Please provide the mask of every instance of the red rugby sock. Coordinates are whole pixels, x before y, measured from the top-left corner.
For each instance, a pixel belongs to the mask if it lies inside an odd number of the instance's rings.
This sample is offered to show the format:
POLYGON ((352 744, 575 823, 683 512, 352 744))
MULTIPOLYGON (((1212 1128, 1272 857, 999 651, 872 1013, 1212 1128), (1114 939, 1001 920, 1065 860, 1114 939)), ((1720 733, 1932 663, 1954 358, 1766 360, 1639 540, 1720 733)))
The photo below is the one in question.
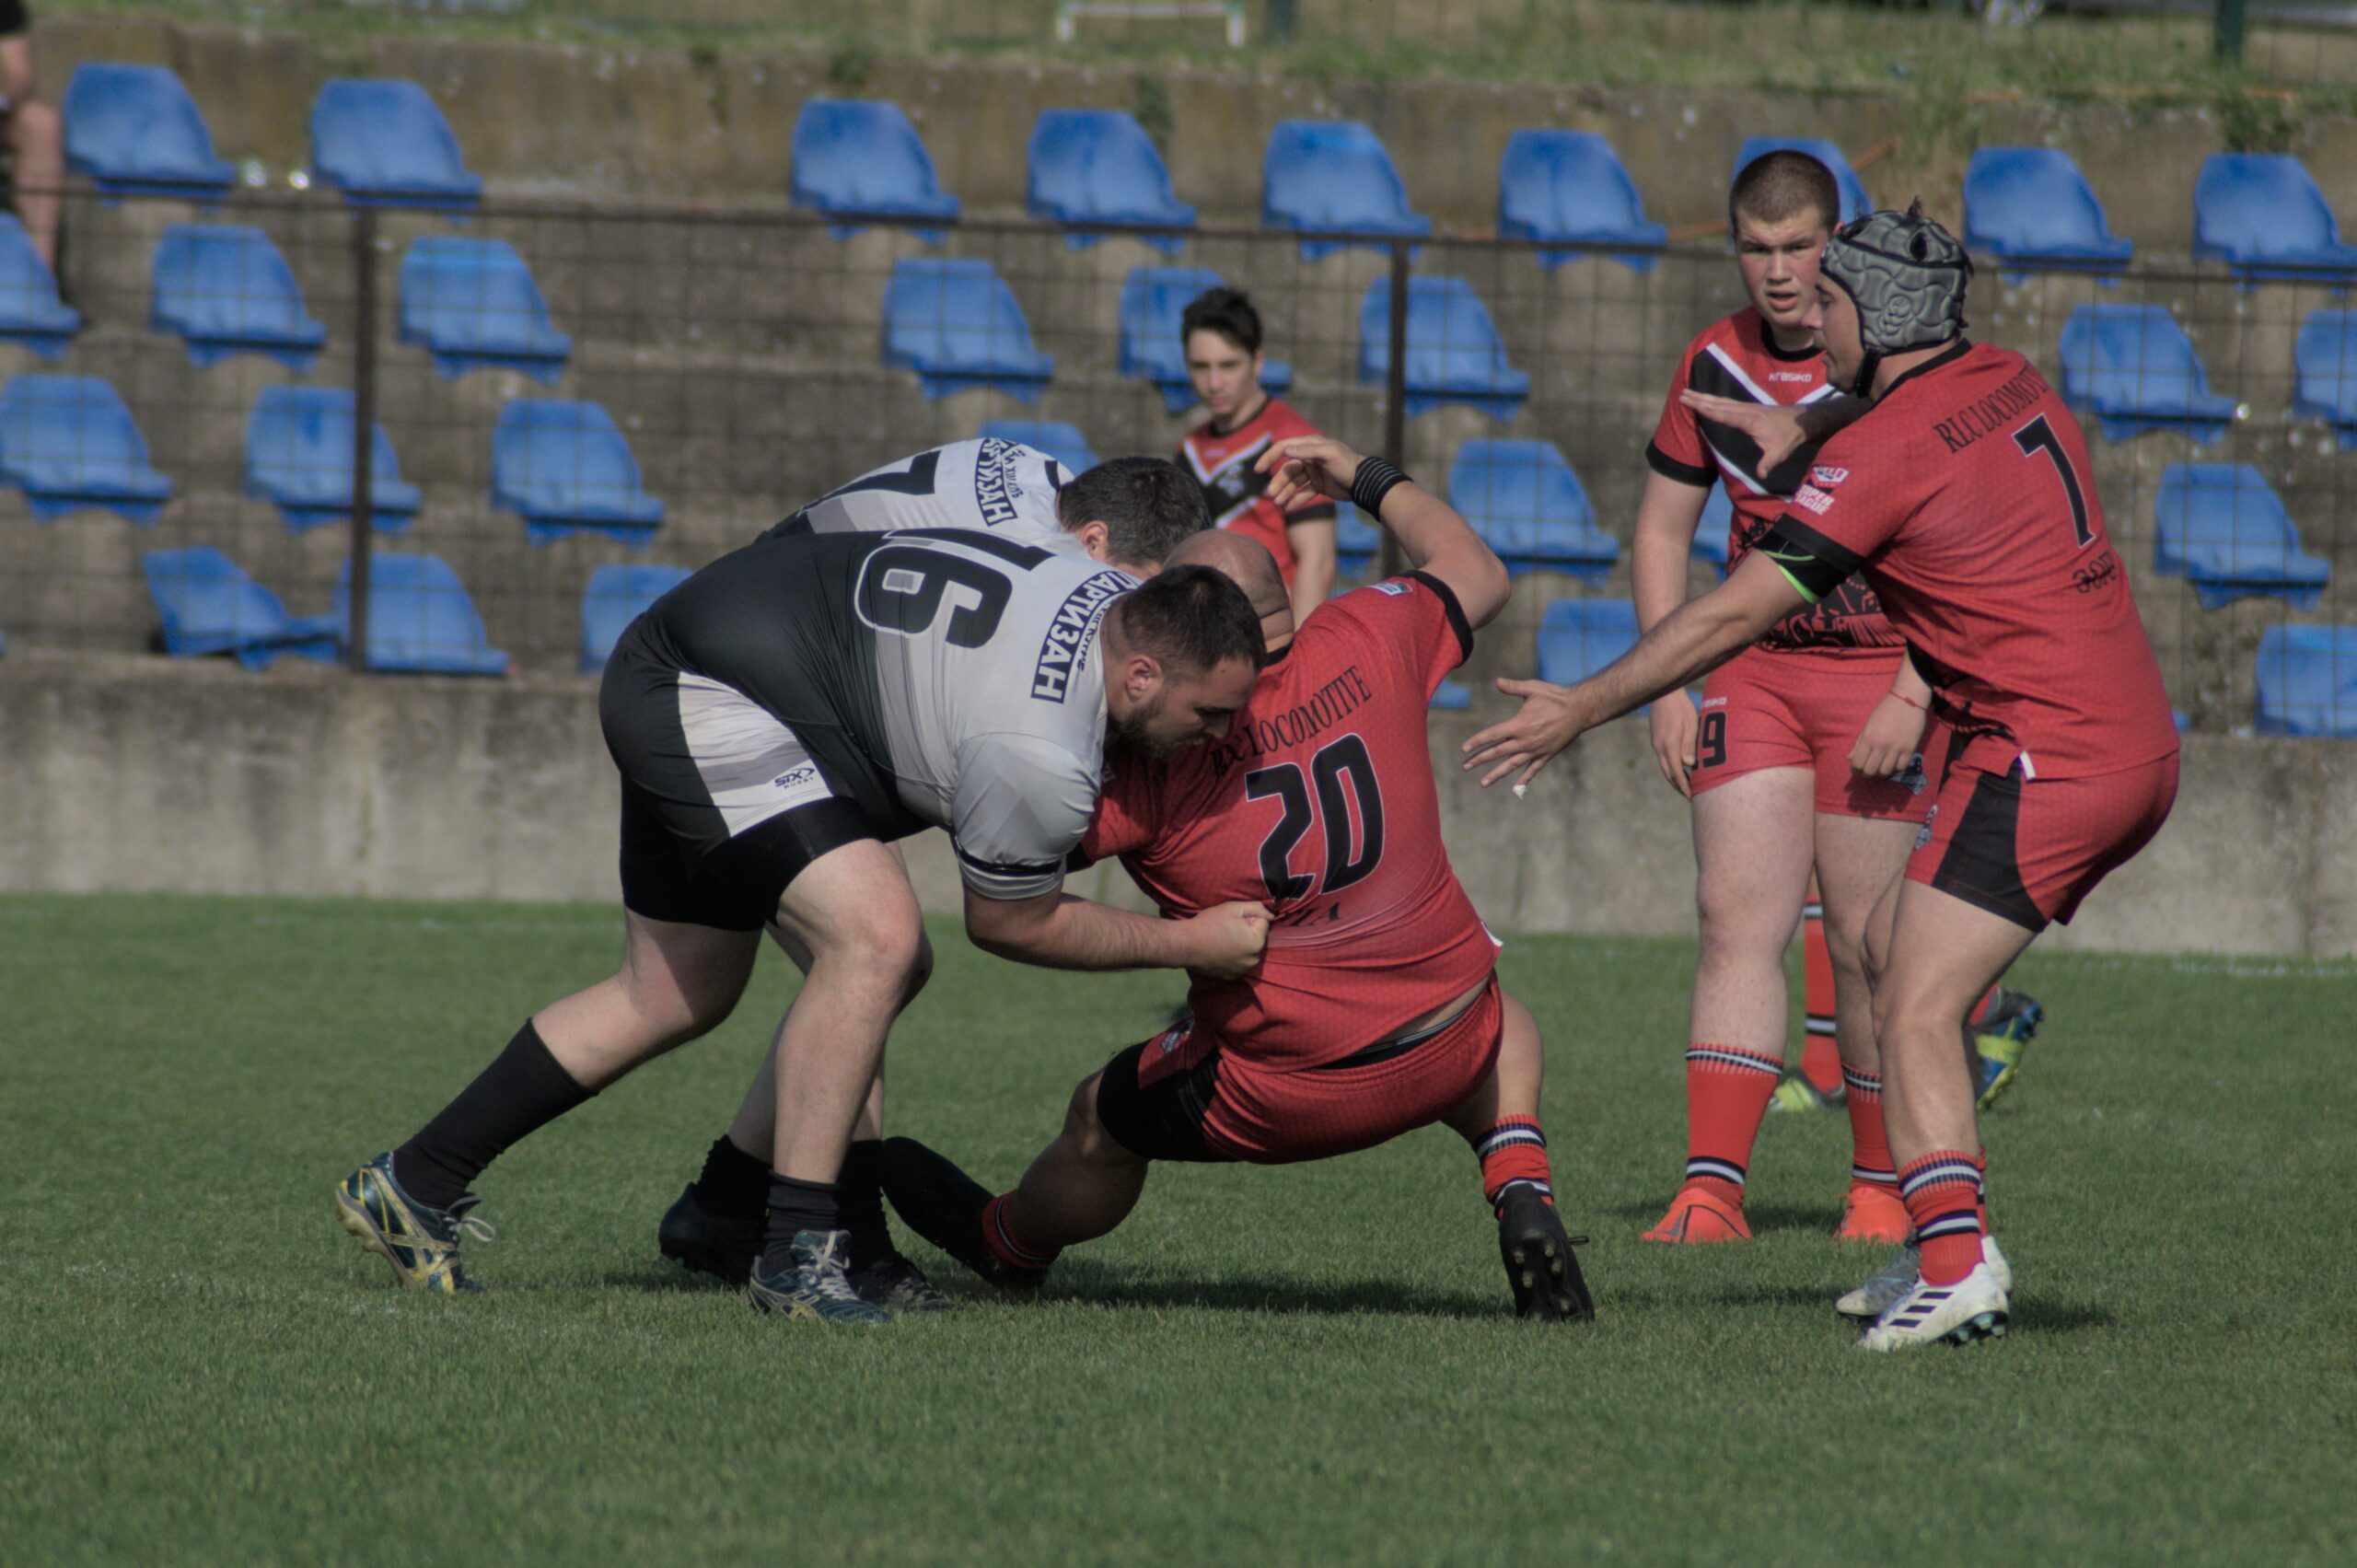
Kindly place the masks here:
POLYGON ((1992 985, 1975 1005, 1968 1015, 1966 1022, 1968 1028, 1976 1027, 1984 1021, 1997 1002, 2002 991, 2002 985, 1992 985))
POLYGON ((1008 1211, 1012 1191, 991 1199, 980 1216, 982 1239, 986 1249, 1004 1267, 1029 1272, 1043 1272, 1060 1253, 1061 1249, 1042 1249, 1027 1244, 1010 1225, 1008 1211))
POLYGON ((1544 1201, 1552 1204, 1551 1178, 1544 1132, 1535 1117, 1504 1117, 1471 1143, 1480 1164, 1485 1197, 1496 1213, 1509 1188, 1518 1184, 1534 1189, 1544 1201))
POLYGON ((1701 1187, 1735 1204, 1742 1203, 1748 1160, 1761 1119, 1782 1073, 1782 1059, 1742 1048, 1696 1042, 1686 1052, 1689 1136, 1685 1185, 1701 1187))
POLYGON ((1933 1285, 1948 1285, 1964 1278, 1983 1258, 1981 1242, 1984 1233, 1979 1207, 1982 1183, 1975 1156, 1955 1150, 1938 1150, 1911 1162, 1899 1172, 1900 1190, 1917 1234, 1922 1279, 1933 1285))
POLYGON ((1836 1043, 1835 992, 1833 970, 1825 935, 1821 904, 1813 900, 1805 906, 1803 935, 1804 958, 1805 1041, 1800 1073, 1820 1095, 1831 1095, 1842 1085, 1842 1071, 1836 1043))
POLYGON ((1852 1182, 1885 1187, 1896 1194, 1898 1177, 1890 1154, 1883 1114, 1881 1076, 1877 1074, 1845 1068, 1843 1073, 1853 1144, 1852 1182))

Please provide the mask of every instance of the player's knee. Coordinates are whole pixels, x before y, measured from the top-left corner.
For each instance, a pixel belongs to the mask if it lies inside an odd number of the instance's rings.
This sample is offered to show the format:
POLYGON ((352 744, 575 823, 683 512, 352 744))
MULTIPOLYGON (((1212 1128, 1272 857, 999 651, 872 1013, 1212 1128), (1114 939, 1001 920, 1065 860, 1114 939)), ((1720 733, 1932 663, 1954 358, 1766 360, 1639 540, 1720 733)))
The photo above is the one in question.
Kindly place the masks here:
POLYGON ((880 986, 906 999, 922 988, 932 963, 931 947, 914 901, 886 898, 849 913, 834 932, 830 950, 814 952, 814 962, 825 963, 830 958, 853 965, 874 978, 880 986))
POLYGON ((924 988, 932 977, 935 967, 935 954, 927 934, 920 926, 915 956, 905 982, 903 991, 904 1002, 912 1002, 924 988))
POLYGON ((1077 1085, 1069 1101, 1062 1136, 1070 1147, 1087 1164, 1109 1165, 1136 1163, 1136 1156, 1118 1143, 1105 1128, 1097 1111, 1101 1074, 1093 1074, 1077 1085))

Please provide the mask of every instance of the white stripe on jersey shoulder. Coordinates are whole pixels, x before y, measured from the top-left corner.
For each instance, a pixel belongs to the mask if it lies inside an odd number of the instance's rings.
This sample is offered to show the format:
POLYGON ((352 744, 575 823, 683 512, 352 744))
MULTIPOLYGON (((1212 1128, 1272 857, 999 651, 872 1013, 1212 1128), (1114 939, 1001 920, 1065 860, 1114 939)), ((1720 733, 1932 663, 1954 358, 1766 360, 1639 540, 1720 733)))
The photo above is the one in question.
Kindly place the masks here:
POLYGON ((1704 350, 1741 386, 1761 403, 1772 406, 1778 405, 1780 401, 1761 388, 1719 344, 1712 343, 1704 350))
POLYGON ((1246 447, 1237 450, 1206 469, 1199 459, 1190 442, 1182 442, 1181 448, 1187 458, 1190 469, 1198 480, 1206 482, 1213 475, 1229 469, 1247 459, 1256 459, 1274 443, 1274 434, 1264 433, 1259 439, 1246 447))

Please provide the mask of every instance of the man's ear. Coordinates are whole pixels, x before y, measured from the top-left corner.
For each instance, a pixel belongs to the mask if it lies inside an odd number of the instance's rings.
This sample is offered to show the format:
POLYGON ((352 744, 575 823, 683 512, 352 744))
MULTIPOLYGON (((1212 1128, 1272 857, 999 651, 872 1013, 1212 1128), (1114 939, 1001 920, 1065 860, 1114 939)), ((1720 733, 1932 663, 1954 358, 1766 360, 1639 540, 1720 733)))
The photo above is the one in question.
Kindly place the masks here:
POLYGON ((1133 652, 1124 656, 1121 663, 1120 679, 1123 692, 1133 705, 1152 700, 1163 684, 1164 672, 1158 661, 1144 652, 1133 652))
POLYGON ((1089 558, 1099 563, 1111 563, 1113 560, 1110 552, 1109 527, 1102 520, 1092 520, 1071 531, 1089 558))

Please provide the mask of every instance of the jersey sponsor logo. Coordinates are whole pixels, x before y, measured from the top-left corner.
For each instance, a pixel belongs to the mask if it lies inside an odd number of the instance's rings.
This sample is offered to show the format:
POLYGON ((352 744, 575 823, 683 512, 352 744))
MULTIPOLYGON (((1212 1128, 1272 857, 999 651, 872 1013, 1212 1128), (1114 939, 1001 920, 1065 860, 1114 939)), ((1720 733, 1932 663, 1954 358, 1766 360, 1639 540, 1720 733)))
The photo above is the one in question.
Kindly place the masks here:
POLYGON ((1036 660, 1031 697, 1062 704, 1067 699, 1074 675, 1085 667, 1097 626, 1116 598, 1136 585, 1127 575, 1110 570, 1094 574, 1068 595, 1052 618, 1036 660))
POLYGON ((1803 485, 1795 494, 1793 498, 1794 504, 1820 516, 1829 511, 1834 503, 1833 496, 1812 483, 1803 485))
POLYGON ((1837 486, 1849 477, 1850 470, 1845 468, 1817 465, 1810 469, 1810 482, 1819 487, 1828 489, 1837 486))
POLYGON ((1403 597, 1411 592, 1411 585, 1393 581, 1386 581, 1372 585, 1376 591, 1393 597, 1403 597))
POLYGON ((1016 505, 1024 493, 1014 473, 1018 449, 1016 445, 994 437, 985 439, 977 456, 974 477, 975 502, 983 528, 995 528, 1017 521, 1016 505))
POLYGON ((1818 378, 1817 375, 1805 372, 1776 371, 1769 373, 1767 379, 1772 382, 1788 383, 1815 383, 1818 378))
POLYGON ((815 765, 806 764, 782 773, 771 781, 771 787, 783 791, 792 790, 808 783, 819 776, 815 765))
POLYGON ((2036 367, 2027 366, 1995 391, 1943 420, 1935 422, 1933 427, 1950 453, 1961 452, 1985 436, 1995 432, 2038 402, 2049 391, 2049 386, 2036 367))
POLYGON ((2074 591, 2083 596, 2095 592, 2107 586, 2117 576, 2119 567, 2118 559, 2111 552, 2106 551, 2100 557, 2075 569, 2071 576, 2074 591))

